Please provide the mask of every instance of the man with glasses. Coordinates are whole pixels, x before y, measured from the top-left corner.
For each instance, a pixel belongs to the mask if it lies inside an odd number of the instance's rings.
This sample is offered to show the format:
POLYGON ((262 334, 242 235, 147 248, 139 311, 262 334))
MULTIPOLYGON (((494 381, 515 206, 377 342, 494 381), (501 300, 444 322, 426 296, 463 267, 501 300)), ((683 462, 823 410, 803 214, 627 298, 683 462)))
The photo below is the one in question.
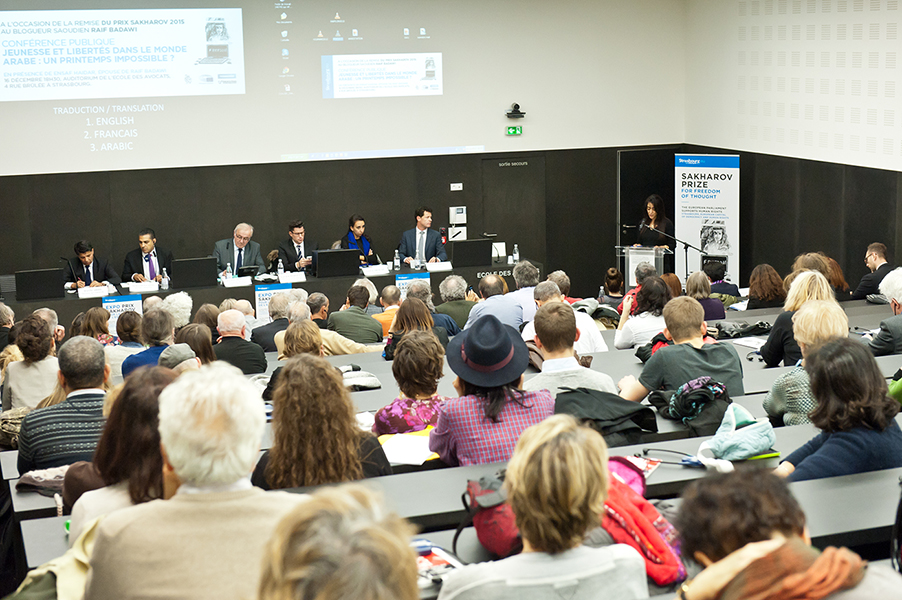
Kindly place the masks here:
POLYGON ((312 263, 312 254, 317 248, 317 244, 309 240, 305 240, 305 232, 304 223, 298 219, 289 223, 288 231, 289 239, 280 243, 278 250, 280 259, 286 272, 308 271, 312 263))
POLYGON ((868 246, 865 258, 865 263, 871 272, 862 277, 858 286, 852 294, 851 299, 865 299, 868 295, 879 294, 879 286, 885 276, 892 270, 892 266, 887 262, 886 257, 887 247, 881 243, 873 243, 868 246))
POLYGON ((260 250, 260 245, 256 242, 250 241, 254 230, 251 224, 240 223, 234 228, 233 238, 217 241, 214 247, 213 255, 217 260, 218 269, 221 273, 226 271, 228 265, 231 264, 233 273, 237 276, 240 268, 246 266, 257 266, 257 275, 266 271, 260 250))

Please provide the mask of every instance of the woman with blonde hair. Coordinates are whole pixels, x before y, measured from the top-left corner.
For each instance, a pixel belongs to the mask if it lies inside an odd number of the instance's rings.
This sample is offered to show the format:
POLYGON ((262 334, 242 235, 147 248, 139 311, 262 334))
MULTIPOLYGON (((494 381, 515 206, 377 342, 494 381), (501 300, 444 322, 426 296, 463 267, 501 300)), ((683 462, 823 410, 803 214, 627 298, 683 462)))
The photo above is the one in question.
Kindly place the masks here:
POLYGON ((262 455, 252 476, 252 483, 263 489, 281 489, 350 481, 368 477, 391 474, 391 468, 377 438, 371 433, 360 430, 356 420, 354 407, 339 371, 321 357, 302 354, 288 360, 280 372, 273 399, 273 446, 262 455))
POLYGON ((787 426, 810 423, 809 413, 817 406, 805 367, 805 358, 822 345, 834 339, 847 337, 849 332, 848 316, 836 302, 821 300, 812 300, 807 302, 792 316, 793 334, 803 357, 799 365, 777 379, 763 401, 764 408, 770 417, 781 420, 787 426))
MULTIPOLYGON (((284 336, 284 346, 280 360, 286 360, 294 356, 305 354, 317 356, 323 356, 322 339, 319 327, 310 320, 306 319, 301 321, 289 324, 284 336)), ((278 379, 283 367, 279 366, 272 374, 263 393, 263 399, 270 402, 273 398, 278 379)))
POLYGON ((686 295, 696 299, 700 303, 704 310, 704 319, 708 322, 715 320, 720 320, 725 318, 725 309, 722 301, 715 298, 710 298, 711 288, 710 281, 707 275, 702 271, 696 271, 687 278, 686 287, 686 295))
POLYGON ((801 308, 808 300, 820 300, 836 302, 834 291, 825 277, 819 271, 800 271, 791 273, 787 278, 791 278, 791 283, 784 306, 784 311, 775 320, 770 333, 766 342, 760 349, 760 354, 768 367, 774 367, 783 362, 784 366, 794 366, 802 360, 802 353, 793 336, 793 314, 801 308))
POLYGON ((607 448, 603 439, 597 432, 582 426, 570 415, 555 415, 523 431, 507 467, 504 488, 523 540, 523 553, 499 561, 466 566, 450 574, 442 587, 438 600, 492 598, 525 600, 558 596, 620 600, 648 597, 645 563, 639 553, 629 546, 617 544, 596 548, 584 546, 583 541, 588 531, 599 526, 608 490, 607 448))

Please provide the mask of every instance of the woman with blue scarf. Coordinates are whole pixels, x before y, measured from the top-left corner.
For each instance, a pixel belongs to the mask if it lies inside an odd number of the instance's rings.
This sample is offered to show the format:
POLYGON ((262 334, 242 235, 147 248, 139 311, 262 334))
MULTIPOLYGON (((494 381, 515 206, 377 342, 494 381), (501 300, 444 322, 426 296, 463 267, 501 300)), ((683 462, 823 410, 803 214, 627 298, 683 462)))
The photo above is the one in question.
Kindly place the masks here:
POLYGON ((345 236, 341 239, 341 248, 346 249, 358 249, 360 253, 360 262, 362 265, 371 264, 376 264, 378 261, 371 241, 365 233, 365 220, 360 214, 353 214, 349 219, 349 230, 345 236))

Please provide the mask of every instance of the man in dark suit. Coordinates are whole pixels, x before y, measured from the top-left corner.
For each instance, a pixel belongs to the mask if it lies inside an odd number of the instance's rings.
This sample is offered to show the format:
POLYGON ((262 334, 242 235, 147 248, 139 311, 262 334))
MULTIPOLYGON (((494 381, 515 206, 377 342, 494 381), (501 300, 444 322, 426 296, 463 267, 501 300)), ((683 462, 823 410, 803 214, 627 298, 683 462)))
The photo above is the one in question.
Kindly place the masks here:
POLYGON ((289 300, 289 295, 283 292, 279 292, 271 295, 268 305, 268 310, 272 321, 268 324, 255 327, 251 333, 251 342, 257 344, 266 352, 277 352, 277 347, 274 340, 276 333, 286 330, 289 324, 288 316, 289 300))
POLYGON ((126 255, 123 270, 123 279, 127 281, 142 282, 152 280, 158 282, 162 281, 162 271, 166 270, 167 275, 171 276, 172 270, 172 261, 173 257, 171 252, 157 245, 154 231, 148 227, 140 231, 138 240, 139 248, 131 251, 126 255))
POLYGON ((65 271, 65 289, 81 288, 86 286, 97 287, 110 283, 119 285, 122 280, 106 260, 95 256, 93 245, 88 240, 81 240, 74 245, 74 251, 78 259, 77 261, 67 260, 65 271))
POLYGON ((233 238, 217 241, 214 246, 213 256, 217 259, 218 270, 223 273, 231 263, 233 273, 237 274, 239 266, 257 266, 257 274, 264 273, 266 269, 260 250, 260 245, 256 242, 251 241, 254 229, 249 223, 239 223, 233 231, 233 238))
POLYGON ((851 299, 865 299, 868 295, 879 294, 879 286, 883 279, 892 269, 886 259, 886 246, 881 243, 873 243, 868 246, 865 261, 866 265, 871 272, 862 277, 858 286, 852 294, 851 299))
POLYGON ((305 240, 305 230, 303 221, 296 220, 289 223, 288 235, 290 239, 281 242, 278 249, 280 259, 286 272, 309 271, 312 263, 312 252, 318 249, 317 244, 309 240, 305 240))
POLYGON ((266 370, 267 362, 263 349, 258 345, 245 340, 245 319, 243 314, 239 311, 231 309, 222 312, 218 317, 217 329, 221 337, 214 346, 214 350, 217 360, 222 360, 242 370, 245 375, 262 373, 266 370))
POLYGON ((432 222, 432 210, 425 206, 417 209, 415 214, 416 218, 416 227, 403 233, 399 248, 399 254, 402 261, 409 265, 414 259, 418 259, 422 262, 436 262, 448 260, 439 233, 430 229, 432 222))

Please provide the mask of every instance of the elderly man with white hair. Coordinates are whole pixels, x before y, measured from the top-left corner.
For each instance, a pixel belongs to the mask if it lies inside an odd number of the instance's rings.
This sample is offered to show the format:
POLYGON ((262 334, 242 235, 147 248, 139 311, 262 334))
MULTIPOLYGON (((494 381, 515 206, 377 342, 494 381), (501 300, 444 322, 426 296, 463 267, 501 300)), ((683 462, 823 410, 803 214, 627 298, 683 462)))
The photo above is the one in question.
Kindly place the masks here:
POLYGON ((246 340, 245 335, 246 328, 244 315, 239 310, 231 309, 220 313, 217 320, 217 327, 220 337, 214 347, 216 358, 239 368, 245 375, 262 373, 266 370, 267 362, 263 349, 258 345, 246 340))
POLYGON ((290 295, 284 292, 277 292, 271 296, 268 305, 268 309, 271 320, 268 324, 257 326, 253 331, 251 335, 251 341, 259 346, 266 352, 276 352, 276 346, 273 338, 277 333, 286 330, 289 324, 288 317, 288 310, 291 300, 290 295))
POLYGON ((233 232, 233 238, 217 241, 214 246, 213 256, 217 259, 217 267, 220 273, 226 271, 229 264, 235 275, 241 267, 257 266, 257 274, 264 273, 266 269, 258 243, 251 241, 254 230, 253 226, 247 223, 238 223, 233 232))
MULTIPOLYGON (((579 354, 585 354, 595 352, 604 352, 609 351, 594 320, 590 315, 581 311, 574 310, 578 335, 572 348, 579 354)), ((533 293, 536 304, 539 308, 548 303, 559 302, 569 305, 559 287, 555 282, 546 280, 535 287, 533 293)), ((536 336, 536 325, 531 321, 524 326, 521 336, 526 341, 532 341, 536 336)))
POLYGON ((280 519, 307 497, 285 492, 265 492, 252 486, 248 478, 258 459, 265 420, 263 403, 258 391, 236 369, 217 362, 181 376, 161 393, 159 400, 159 426, 163 463, 165 500, 156 500, 115 511, 104 518, 98 529, 84 599, 181 598, 215 598, 219 600, 240 600, 256 597, 265 546, 280 519))
POLYGON ((879 356, 902 353, 902 266, 888 273, 879 284, 879 292, 889 300, 893 316, 880 322, 879 331, 872 337, 866 336, 867 343, 874 356, 879 356))

